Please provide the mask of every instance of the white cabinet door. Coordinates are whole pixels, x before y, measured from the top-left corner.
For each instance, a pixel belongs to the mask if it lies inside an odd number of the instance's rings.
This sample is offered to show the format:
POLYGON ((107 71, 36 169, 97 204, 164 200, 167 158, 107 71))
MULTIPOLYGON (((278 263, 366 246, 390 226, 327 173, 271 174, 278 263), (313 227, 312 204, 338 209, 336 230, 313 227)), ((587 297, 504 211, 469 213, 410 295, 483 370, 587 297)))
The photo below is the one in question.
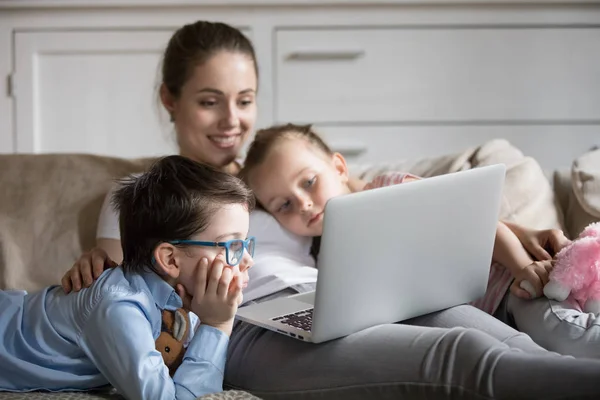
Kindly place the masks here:
POLYGON ((14 91, 16 103, 16 150, 21 153, 55 153, 76 152, 131 157, 166 154, 175 151, 176 146, 167 117, 159 106, 157 95, 162 52, 173 31, 164 30, 83 31, 56 31, 16 32, 15 37, 15 64, 14 91))
POLYGON ((365 124, 376 122, 410 124, 421 123, 506 122, 598 122, 600 118, 600 30, 597 26, 580 28, 568 27, 489 27, 425 27, 329 29, 281 29, 276 33, 277 109, 276 120, 335 124, 359 122, 365 124))

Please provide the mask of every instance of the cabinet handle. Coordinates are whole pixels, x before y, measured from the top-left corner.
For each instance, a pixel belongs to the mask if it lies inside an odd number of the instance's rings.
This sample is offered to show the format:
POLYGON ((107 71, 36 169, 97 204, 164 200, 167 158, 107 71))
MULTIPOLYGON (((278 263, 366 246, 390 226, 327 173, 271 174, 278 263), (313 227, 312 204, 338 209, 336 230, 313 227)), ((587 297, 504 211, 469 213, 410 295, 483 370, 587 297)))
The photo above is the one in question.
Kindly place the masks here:
POLYGON ((288 60, 305 61, 337 60, 354 60, 364 56, 365 52, 362 50, 351 50, 343 51, 345 50, 335 51, 320 51, 317 50, 313 51, 299 51, 291 52, 287 57, 288 60))

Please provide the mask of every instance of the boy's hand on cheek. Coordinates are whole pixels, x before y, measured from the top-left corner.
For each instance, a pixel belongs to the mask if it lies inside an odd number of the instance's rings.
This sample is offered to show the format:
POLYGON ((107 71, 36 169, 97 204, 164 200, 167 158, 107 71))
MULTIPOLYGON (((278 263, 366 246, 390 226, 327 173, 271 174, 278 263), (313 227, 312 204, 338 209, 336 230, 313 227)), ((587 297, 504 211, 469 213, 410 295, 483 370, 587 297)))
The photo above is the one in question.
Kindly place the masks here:
MULTIPOLYGON (((192 295, 188 292, 183 284, 177 282, 175 289, 177 294, 181 297, 183 304, 183 308, 187 310, 191 310, 192 295)), ((229 286, 229 292, 235 291, 237 287, 242 288, 243 283, 244 279, 241 272, 237 271, 234 275, 229 286)), ((241 291, 237 299, 237 304, 240 305, 243 301, 243 295, 241 291)), ((200 264, 202 261, 198 262, 198 269, 200 264)))
POLYGON ((238 306, 242 303, 243 299, 242 287, 243 283, 243 279, 242 274, 238 271, 234 276, 230 284, 229 288, 229 292, 231 293, 236 292, 239 288, 239 294, 236 300, 238 306))
POLYGON ((225 261, 222 256, 217 256, 209 267, 207 258, 202 259, 199 266, 196 271, 195 286, 190 308, 199 318, 201 323, 215 327, 230 335, 235 314, 237 310, 239 297, 241 296, 241 286, 237 284, 232 285, 233 275, 232 269, 226 266, 225 261))
POLYGON ((241 272, 240 274, 239 270, 235 270, 231 269, 233 274, 233 276, 230 284, 228 290, 230 292, 236 290, 237 288, 242 289, 243 282, 243 278, 241 272))

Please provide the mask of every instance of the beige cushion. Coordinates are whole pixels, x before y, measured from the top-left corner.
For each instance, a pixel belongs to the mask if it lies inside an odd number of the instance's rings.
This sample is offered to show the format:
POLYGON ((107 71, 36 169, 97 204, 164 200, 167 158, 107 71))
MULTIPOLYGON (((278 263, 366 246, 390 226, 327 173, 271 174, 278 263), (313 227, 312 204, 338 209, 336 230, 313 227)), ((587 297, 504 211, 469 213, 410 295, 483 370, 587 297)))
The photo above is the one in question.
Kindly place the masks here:
POLYGON ((149 164, 148 160, 127 160, 89 155, 0 155, 0 252, 0 288, 13 288, 33 290, 52 284, 57 284, 64 273, 73 263, 81 253, 94 245, 97 222, 100 208, 113 179, 143 170, 149 164))
POLYGON ((583 154, 575 160, 570 171, 566 171, 556 172, 554 176, 555 189, 559 197, 563 203, 563 208, 565 212, 566 228, 571 238, 578 236, 581 231, 590 223, 600 221, 600 149, 583 154))
POLYGON ((464 170, 481 166, 502 163, 506 164, 507 170, 500 213, 500 219, 513 221, 534 228, 555 228, 564 229, 563 216, 555 198, 551 185, 537 161, 530 157, 524 156, 522 152, 507 141, 502 139, 496 139, 455 154, 416 160, 403 161, 370 165, 359 165, 351 166, 351 172, 359 175, 364 179, 369 180, 383 172, 393 170, 410 172, 423 177, 427 177, 464 170))
POLYGON ((575 160, 572 167, 572 173, 573 191, 580 203, 583 209, 591 215, 600 219, 600 149, 586 153, 575 160))

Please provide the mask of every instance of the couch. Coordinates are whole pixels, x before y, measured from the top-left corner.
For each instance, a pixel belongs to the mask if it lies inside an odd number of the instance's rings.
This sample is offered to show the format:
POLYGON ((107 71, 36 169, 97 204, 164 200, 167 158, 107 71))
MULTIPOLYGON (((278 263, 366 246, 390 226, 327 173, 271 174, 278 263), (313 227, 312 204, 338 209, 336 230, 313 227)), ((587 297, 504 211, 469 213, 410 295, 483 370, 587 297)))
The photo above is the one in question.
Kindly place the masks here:
MULTIPOLYGON (((0 274, 0 289, 18 288, 33 291, 47 285, 58 283, 63 274, 82 252, 94 246, 98 214, 104 198, 115 178, 142 171, 150 165, 153 159, 139 159, 131 160, 92 155, 68 154, 10 155, 0 155, 0 274)), ((571 169, 562 171, 543 171, 537 162, 503 139, 496 139, 457 153, 441 156, 368 165, 350 165, 351 172, 366 179, 386 170, 401 170, 428 177, 502 162, 508 167, 501 205, 500 218, 536 228, 562 228, 569 237, 574 237, 590 222, 600 220, 600 149, 583 155, 574 161, 571 169)), ((0 394, 0 399, 75 398, 117 398, 109 392, 80 394, 0 394)), ((253 398, 247 393, 230 391, 209 398, 253 398)))

